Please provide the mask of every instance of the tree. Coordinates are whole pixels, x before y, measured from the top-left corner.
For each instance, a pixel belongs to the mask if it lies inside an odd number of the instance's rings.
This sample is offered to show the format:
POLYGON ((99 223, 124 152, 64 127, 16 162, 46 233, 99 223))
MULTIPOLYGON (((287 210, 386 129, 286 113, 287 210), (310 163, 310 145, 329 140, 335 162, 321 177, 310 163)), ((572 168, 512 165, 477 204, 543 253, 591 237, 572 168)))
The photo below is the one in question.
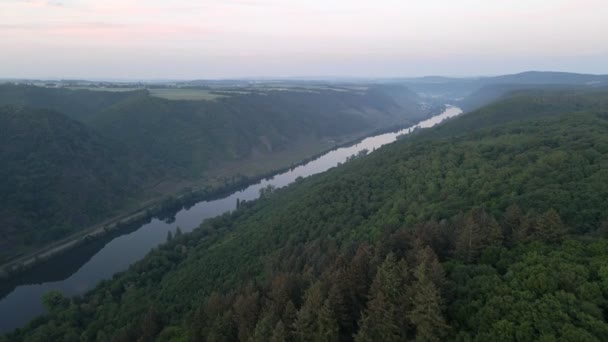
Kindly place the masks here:
POLYGON ((237 339, 237 335, 232 318, 232 314, 229 310, 228 312, 216 317, 209 329, 209 331, 206 337, 206 341, 212 342, 221 342, 233 341, 237 339))
POLYGON ((562 241, 568 230, 564 223, 563 223, 559 214, 554 209, 550 209, 540 216, 536 221, 534 228, 533 234, 535 238, 548 243, 557 243, 562 241))
POLYGON ((275 185, 269 184, 267 186, 260 189, 259 192, 260 198, 266 198, 272 194, 276 189, 275 185))
POLYGON ((338 341, 339 337, 339 330, 337 321, 334 313, 331 309, 329 301, 322 298, 324 297, 321 283, 317 282, 310 287, 306 293, 306 299, 304 304, 298 313, 295 325, 295 336, 298 341, 338 341))
POLYGON ((364 309, 367 297, 372 280, 370 266, 370 261, 372 257, 369 246, 365 245, 360 245, 357 250, 349 265, 347 274, 347 288, 350 290, 352 299, 352 310, 355 316, 355 321, 358 321, 360 314, 364 309))
POLYGON ((457 233, 456 248, 455 253, 461 259, 467 262, 471 262, 477 259, 477 258, 485 248, 492 246, 499 246, 502 241, 502 233, 500 227, 494 219, 481 208, 477 208, 471 210, 465 217, 459 228, 457 233))
POLYGON ((167 233, 167 236, 166 241, 168 242, 172 240, 173 239, 173 235, 170 229, 167 233))
POLYGON ((260 308, 259 307, 259 293, 255 292, 254 293, 236 296, 237 297, 233 305, 233 309, 235 314, 234 319, 237 327, 239 340, 243 341, 247 341, 255 328, 260 308))
POLYGON ((404 260, 397 261, 393 254, 389 254, 381 265, 378 270, 370 291, 370 300, 368 303, 368 307, 363 316, 359 325, 359 330, 355 338, 356 341, 404 341, 407 337, 407 332, 408 324, 405 313, 409 305, 409 301, 407 297, 408 273, 407 266, 404 260))
POLYGON ((604 238, 608 238, 608 219, 605 219, 599 226, 597 231, 598 235, 604 238))
POLYGON ((321 284, 317 282, 307 289, 304 303, 298 312, 297 317, 294 323, 294 332, 295 336, 298 341, 309 341, 316 331, 317 313, 319 312, 323 302, 323 296, 321 288, 321 284))
MULTIPOLYGON (((421 263, 417 266, 414 275, 412 309, 409 316, 416 329, 416 340, 425 341, 441 341, 446 334, 448 327, 442 314, 442 301, 439 289, 434 282, 432 278, 438 275, 432 275, 433 270, 432 259, 423 258, 421 263)), ((427 254, 424 250, 422 253, 427 254)))
MULTIPOLYGON (((273 325, 273 316, 272 312, 267 311, 262 315, 261 319, 257 323, 253 335, 251 339, 254 342, 266 342, 270 340, 274 332, 273 325)), ((248 341, 246 340, 240 340, 243 341, 248 341)))
POLYGON ((415 264, 419 266, 416 267, 423 267, 425 273, 427 277, 436 287, 440 292, 445 285, 445 274, 442 266, 438 258, 433 249, 428 246, 425 246, 417 251, 415 260, 415 264))
POLYGON ((142 319, 140 326, 140 335, 142 341, 153 341, 155 337, 162 329, 162 322, 161 317, 158 311, 154 307, 150 307, 145 315, 142 319))
POLYGON ((54 290, 48 292, 44 294, 42 298, 42 302, 45 307, 47 311, 53 313, 65 308, 69 305, 69 299, 64 296, 61 292, 54 290))
POLYGON ((326 300, 318 313, 318 318, 317 329, 313 337, 313 341, 328 342, 335 342, 339 341, 339 327, 334 313, 331 308, 329 301, 330 300, 326 300))
POLYGON ((275 326, 270 339, 270 342, 284 342, 288 340, 288 332, 282 320, 279 320, 275 326))
POLYGON ((522 211, 518 205, 513 204, 507 207, 503 216, 502 228, 503 235, 506 241, 511 245, 523 240, 525 238, 525 234, 522 230, 524 223, 524 215, 522 211))
POLYGON ((352 337, 357 318, 355 317, 355 313, 353 307, 353 297, 348 287, 348 283, 344 270, 340 270, 332 273, 330 276, 332 279, 332 285, 329 291, 328 298, 328 303, 334 313, 339 327, 340 335, 346 337, 344 338, 352 337))

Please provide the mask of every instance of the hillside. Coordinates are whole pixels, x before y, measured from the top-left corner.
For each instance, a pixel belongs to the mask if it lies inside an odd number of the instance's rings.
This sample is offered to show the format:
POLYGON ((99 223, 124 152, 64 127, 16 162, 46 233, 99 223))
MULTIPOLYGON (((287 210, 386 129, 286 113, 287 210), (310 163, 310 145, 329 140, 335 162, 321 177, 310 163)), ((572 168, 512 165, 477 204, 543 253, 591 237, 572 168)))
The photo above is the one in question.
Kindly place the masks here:
MULTIPOLYGON (((120 142, 135 154, 145 157, 148 168, 169 173, 173 178, 200 177, 213 165, 266 155, 308 145, 316 146, 312 151, 332 146, 327 142, 348 140, 379 129, 416 122, 426 117, 429 111, 420 107, 420 99, 406 88, 376 85, 366 86, 356 90, 319 87, 291 87, 283 89, 262 86, 246 88, 216 88, 212 94, 225 94, 212 100, 171 100, 154 96, 146 90, 130 91, 110 91, 43 87, 5 84, 0 86, 0 104, 56 110, 80 121, 104 136, 120 142)), ((188 95, 193 89, 172 89, 173 93, 181 91, 188 95)))
POLYGON ((24 244, 30 246, 40 245, 65 235, 75 227, 87 225, 116 210, 132 196, 145 179, 134 177, 136 173, 128 159, 134 158, 123 151, 120 145, 106 139, 82 124, 60 113, 48 110, 10 107, 0 107, 0 194, 0 226, 2 258, 8 253, 20 250, 24 244))
POLYGON ((605 111, 608 106, 608 88, 597 88, 593 89, 575 88, 563 86, 545 88, 523 89, 513 86, 506 88, 501 88, 501 99, 488 106, 474 111, 472 115, 464 115, 458 120, 454 120, 435 129, 430 135, 452 135, 472 130, 502 125, 510 121, 553 116, 560 114, 577 112, 582 110, 605 111))
POLYGON ((241 205, 238 211, 203 223, 195 232, 175 238, 123 273, 81 298, 67 299, 54 292, 44 298, 50 314, 7 337, 10 341, 31 340, 210 340, 277 341, 290 340, 398 341, 406 339, 437 340, 544 340, 599 341, 608 339, 608 325, 605 319, 608 295, 608 201, 608 120, 605 91, 588 94, 572 92, 542 95, 550 101, 535 102, 535 94, 491 106, 445 123, 458 126, 460 120, 479 129, 459 133, 441 126, 420 133, 320 175, 305 179, 290 187, 265 194, 261 200, 241 205), (573 101, 577 106, 554 110, 573 101), (529 108, 525 116, 518 115, 521 108, 529 108))
POLYGON ((62 113, 76 120, 85 121, 96 114, 103 109, 139 93, 141 91, 125 92, 111 92, 84 90, 73 90, 65 88, 53 88, 25 85, 0 84, 0 106, 5 105, 24 107, 51 109, 62 113))
POLYGON ((522 84, 520 85, 531 84, 546 85, 555 84, 586 85, 601 84, 605 85, 608 84, 608 75, 598 75, 562 72, 540 71, 529 71, 510 75, 505 75, 488 78, 484 80, 484 84, 522 84))
POLYGON ((255 92, 209 101, 172 101, 143 94, 131 97, 103 111, 89 121, 89 125, 162 163, 183 171, 179 176, 197 176, 214 164, 245 159, 255 155, 263 155, 286 150, 306 143, 331 140, 356 136, 375 130, 422 119, 427 114, 420 109, 416 97, 396 100, 380 91, 359 94, 352 92, 320 91, 312 92, 270 90, 262 93, 255 92))
POLYGON ((522 89, 540 89, 574 87, 588 88, 608 86, 608 75, 600 75, 542 71, 529 71, 521 73, 488 77, 455 78, 439 77, 428 77, 396 80, 421 95, 453 101, 458 101, 459 106, 466 111, 475 110, 496 100, 513 90, 522 89))
POLYGON ((0 85, 0 103, 10 103, 12 107, 2 107, 2 156, 0 187, 3 191, 0 224, 1 244, 0 263, 111 218, 122 215, 152 201, 158 201, 189 188, 211 189, 226 186, 285 167, 335 146, 381 129, 412 123, 429 115, 429 110, 420 108, 417 97, 404 88, 392 89, 389 95, 380 87, 371 86, 366 91, 301 90, 279 91, 270 89, 233 92, 215 100, 171 100, 153 96, 147 90, 116 92, 10 85, 0 85))

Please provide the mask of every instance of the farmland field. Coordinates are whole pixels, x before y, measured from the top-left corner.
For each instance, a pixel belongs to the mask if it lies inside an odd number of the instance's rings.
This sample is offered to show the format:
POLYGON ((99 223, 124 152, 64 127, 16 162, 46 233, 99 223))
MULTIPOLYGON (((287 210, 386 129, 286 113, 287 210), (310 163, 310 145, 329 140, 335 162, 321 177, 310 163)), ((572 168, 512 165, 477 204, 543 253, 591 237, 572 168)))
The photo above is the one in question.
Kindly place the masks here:
POLYGON ((203 89, 190 89, 168 88, 161 88, 157 89, 149 89, 150 95, 171 100, 213 100, 217 98, 224 97, 224 95, 216 94, 211 93, 209 90, 203 89))

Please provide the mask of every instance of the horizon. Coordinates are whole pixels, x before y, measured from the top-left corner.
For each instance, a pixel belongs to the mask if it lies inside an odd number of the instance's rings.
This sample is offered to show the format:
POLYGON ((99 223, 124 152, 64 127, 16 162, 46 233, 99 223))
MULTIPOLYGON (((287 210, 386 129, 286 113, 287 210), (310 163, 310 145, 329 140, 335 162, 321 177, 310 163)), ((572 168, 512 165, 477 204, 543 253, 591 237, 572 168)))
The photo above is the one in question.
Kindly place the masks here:
POLYGON ((206 81, 216 82, 227 81, 246 81, 275 82, 290 81, 313 82, 317 81, 324 82, 344 82, 348 81, 357 82, 357 81, 366 82, 377 80, 385 81, 390 80, 418 80, 428 78, 441 78, 459 80, 471 79, 471 80, 505 76, 519 75, 529 73, 553 73, 582 75, 603 76, 608 76, 608 73, 586 73, 574 71, 542 70, 526 70, 518 72, 501 74, 471 75, 442 75, 400 76, 373 77, 355 76, 282 76, 249 76, 225 78, 107 78, 85 77, 73 78, 75 77, 55 77, 51 78, 37 77, 0 77, 0 81, 49 81, 53 82, 72 81, 98 82, 117 83, 127 83, 140 82, 144 83, 165 82, 183 82, 206 81))
POLYGON ((89 0, 6 0, 0 4, 0 48, 3 52, 0 65, 0 77, 16 79, 95 79, 166 80, 292 78, 409 78, 437 75, 448 77, 475 77, 518 73, 527 70, 548 70, 607 75, 608 46, 601 43, 606 40, 608 7, 602 0, 519 0, 503 3, 469 0, 457 3, 441 0, 406 3, 394 0, 377 1, 372 4, 364 0, 327 2, 297 0, 288 4, 277 0, 180 0, 169 3, 157 0, 107 0, 101 3, 89 0))

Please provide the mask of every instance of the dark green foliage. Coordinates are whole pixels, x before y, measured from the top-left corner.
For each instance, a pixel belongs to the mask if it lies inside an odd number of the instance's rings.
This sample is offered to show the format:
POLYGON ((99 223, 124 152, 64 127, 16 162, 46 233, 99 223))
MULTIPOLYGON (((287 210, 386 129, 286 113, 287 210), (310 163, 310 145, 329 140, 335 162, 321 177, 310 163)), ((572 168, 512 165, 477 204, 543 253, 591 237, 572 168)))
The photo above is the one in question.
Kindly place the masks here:
POLYGON ((86 121, 94 116, 104 109, 139 94, 146 94, 144 90, 139 91, 121 92, 109 92, 85 90, 72 90, 64 88, 50 88, 26 85, 0 84, 0 106, 7 105, 22 107, 28 107, 42 109, 51 109, 62 113, 76 120, 82 121, 86 121))
MULTIPOLYGON (((257 201, 242 205, 238 211, 207 221, 192 233, 177 236, 123 273, 103 283, 93 291, 8 337, 17 341, 41 336, 51 340, 60 336, 122 336, 143 338, 142 321, 154 307, 159 313, 157 337, 170 333, 196 340, 231 340, 250 338, 254 340, 430 340, 538 340, 607 341, 608 327, 605 316, 608 308, 608 240, 601 237, 608 210, 608 116, 603 104, 608 95, 601 93, 574 95, 580 106, 575 111, 533 116, 524 121, 492 117, 508 115, 508 102, 463 117, 481 129, 454 135, 446 128, 433 129, 398 142, 318 176, 312 177, 257 201)), ((564 95, 559 93, 550 96, 557 102, 564 95)), ((456 125, 459 118, 445 125, 456 125)))
MULTIPOLYGON (((180 182, 191 181, 205 184, 207 175, 226 167, 237 168, 239 162, 252 161, 272 154, 300 149, 313 153, 343 139, 352 139, 373 131, 422 118, 427 113, 418 108, 417 98, 405 89, 394 89, 387 95, 382 88, 372 88, 367 92, 321 90, 317 92, 285 91, 252 92, 211 101, 174 101, 150 96, 147 91, 117 92, 60 89, 0 84, 0 103, 12 106, 0 108, 0 191, 3 195, 0 199, 0 262, 25 250, 31 250, 114 216, 131 211, 141 202, 159 196, 159 192, 179 192, 180 182), (161 182, 163 190, 156 188, 161 182)), ((162 207, 182 206, 182 202, 167 199, 162 207)), ((267 169, 288 166, 270 164, 267 169)), ((232 183, 240 184, 235 177, 232 183)))
POLYGON ((367 305, 367 309, 362 318, 358 333, 355 337, 355 341, 401 341, 406 340, 408 334, 407 329, 406 311, 411 306, 409 296, 408 282, 409 273, 405 260, 397 261, 393 254, 389 254, 378 269, 370 291, 370 297, 367 305))
POLYGON ((123 152, 119 145, 107 140, 82 124, 59 113, 47 110, 19 109, 12 107, 0 107, 0 194, 0 241, 1 251, 19 247, 21 243, 36 245, 59 238, 79 227, 90 224, 119 208, 120 203, 125 203, 144 180, 135 176, 135 169, 127 162, 131 156, 123 152))
POLYGON ((427 247, 419 252, 419 263, 414 272, 414 281, 411 289, 412 295, 412 308, 409 314, 409 318, 416 329, 416 340, 425 341, 441 341, 447 334, 449 328, 443 316, 443 302, 440 290, 441 286, 444 282, 443 275, 436 256, 430 248, 427 247))

